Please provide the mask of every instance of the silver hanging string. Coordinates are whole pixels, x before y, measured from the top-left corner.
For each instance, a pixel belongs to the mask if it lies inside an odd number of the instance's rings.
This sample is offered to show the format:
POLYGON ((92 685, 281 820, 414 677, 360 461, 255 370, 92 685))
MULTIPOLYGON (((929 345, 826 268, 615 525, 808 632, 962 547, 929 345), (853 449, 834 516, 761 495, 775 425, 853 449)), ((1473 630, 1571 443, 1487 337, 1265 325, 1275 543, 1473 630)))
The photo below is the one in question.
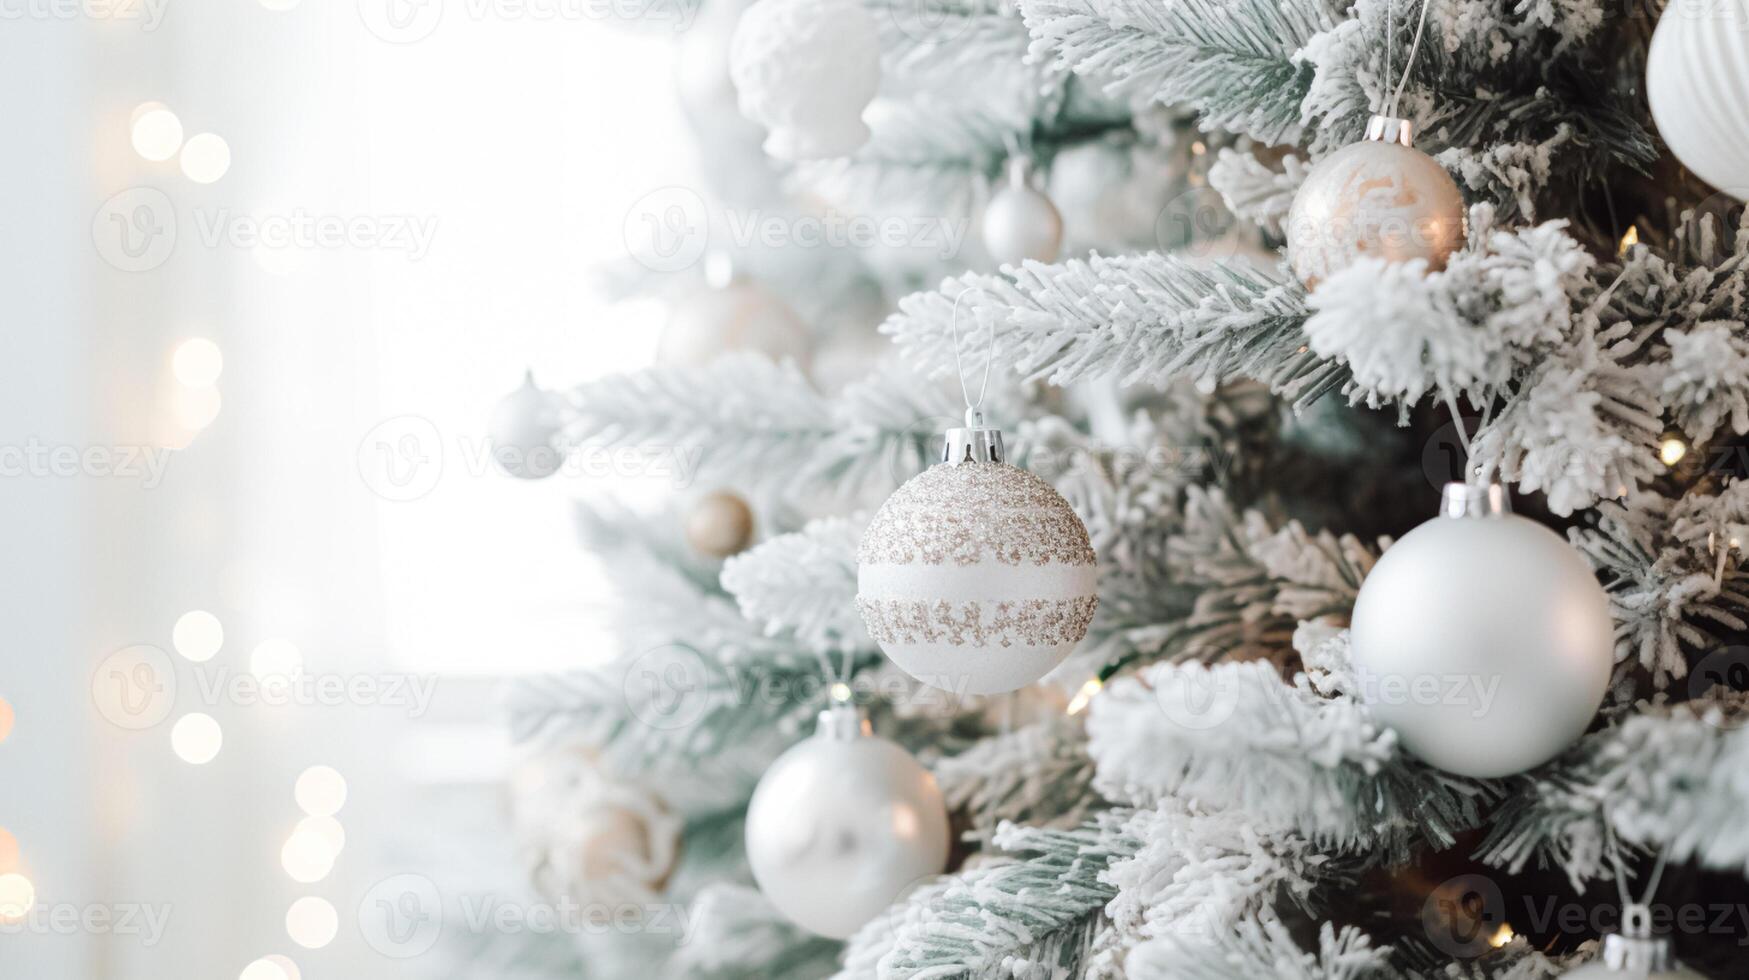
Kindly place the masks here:
POLYGON ((1388 104, 1387 116, 1398 117, 1400 110, 1400 103, 1410 78, 1415 60, 1421 45, 1431 0, 1422 0, 1421 12, 1403 73, 1388 104))
POLYGON ((985 399, 994 358, 996 338, 996 329, 993 321, 989 326, 990 337, 979 394, 975 403, 970 394, 963 368, 960 339, 957 329, 957 318, 961 302, 967 294, 974 292, 989 295, 983 287, 970 286, 960 292, 955 298, 950 315, 950 332, 953 343, 956 372, 967 408, 966 413, 966 425, 976 427, 981 416, 981 407, 985 399))

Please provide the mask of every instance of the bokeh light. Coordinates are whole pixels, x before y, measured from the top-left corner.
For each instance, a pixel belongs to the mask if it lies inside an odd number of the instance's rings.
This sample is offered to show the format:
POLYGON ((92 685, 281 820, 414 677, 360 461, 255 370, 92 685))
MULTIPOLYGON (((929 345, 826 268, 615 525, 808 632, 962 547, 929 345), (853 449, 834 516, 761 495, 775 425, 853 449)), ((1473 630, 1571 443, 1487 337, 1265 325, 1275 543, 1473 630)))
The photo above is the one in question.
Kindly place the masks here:
POLYGON ((178 387, 173 404, 176 421, 184 430, 197 431, 209 426, 218 416, 222 402, 218 389, 211 387, 198 388, 178 387))
POLYGON ((249 670, 258 679, 265 679, 272 676, 293 677, 302 671, 302 655, 294 644, 284 638, 270 638, 258 644, 251 654, 249 670))
POLYGON ((172 360, 173 373, 181 384, 196 388, 207 388, 215 384, 223 371, 223 355, 217 344, 207 338, 195 337, 184 340, 175 350, 172 360))
POLYGON ((283 870, 295 881, 308 884, 322 880, 332 870, 336 853, 327 840, 315 833, 300 830, 293 833, 282 847, 281 862, 283 870))
POLYGON ((341 809, 347 799, 347 786, 344 777, 330 766, 315 766, 307 769, 298 777, 294 791, 297 804, 309 816, 332 816, 341 809))
POLYGON ((137 107, 132 114, 130 136, 133 148, 143 159, 156 162, 171 159, 183 145, 183 128, 180 120, 167 106, 159 102, 146 102, 137 107))
POLYGON ((196 183, 209 184, 217 181, 227 172, 231 162, 231 154, 227 143, 218 135, 211 133, 201 133, 189 138, 181 150, 180 164, 184 175, 196 183))
POLYGON ((333 905, 326 900, 318 897, 304 897, 293 903, 286 914, 286 930, 291 939, 299 945, 309 949, 319 949, 329 944, 338 932, 338 914, 333 905))
POLYGON ((343 826, 332 816, 311 816, 301 819, 294 830, 298 832, 314 834, 324 840, 337 855, 343 849, 346 842, 346 836, 343 826))
POLYGON ((173 628, 173 645, 179 654, 192 662, 204 662, 213 658, 222 647, 224 635, 222 625, 216 616, 204 610, 192 610, 179 617, 173 628))
POLYGON ((238 980, 294 980, 285 971, 281 965, 272 958, 264 958, 253 961, 239 973, 238 980))
POLYGON ((33 883, 23 875, 18 873, 0 874, 0 922, 14 922, 24 919, 35 901, 35 889, 33 883))
POLYGON ((201 765, 209 762, 218 755, 223 743, 223 734, 219 723, 209 715, 198 713, 191 713, 177 720, 171 730, 171 742, 174 753, 185 762, 195 765, 201 765))
POLYGON ((4 698, 0 696, 0 742, 4 742, 11 732, 15 722, 15 713, 10 703, 4 698))

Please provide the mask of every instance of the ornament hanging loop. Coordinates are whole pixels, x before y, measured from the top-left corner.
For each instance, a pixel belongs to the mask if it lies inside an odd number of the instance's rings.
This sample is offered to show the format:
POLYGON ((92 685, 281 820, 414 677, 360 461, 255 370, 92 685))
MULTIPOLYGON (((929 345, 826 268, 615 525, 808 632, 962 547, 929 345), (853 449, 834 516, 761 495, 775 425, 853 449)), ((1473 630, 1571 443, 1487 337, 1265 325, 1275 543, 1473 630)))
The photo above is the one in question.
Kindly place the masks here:
POLYGON ((972 400, 963 369, 960 338, 957 329, 957 319, 961 303, 968 294, 975 292, 988 295, 982 287, 972 286, 963 290, 956 296, 950 315, 950 332, 953 342, 956 372, 967 408, 965 416, 966 426, 970 428, 983 428, 981 408, 986 396, 991 369, 994 359, 996 332, 994 322, 989 325, 989 341, 979 393, 976 401, 972 400))

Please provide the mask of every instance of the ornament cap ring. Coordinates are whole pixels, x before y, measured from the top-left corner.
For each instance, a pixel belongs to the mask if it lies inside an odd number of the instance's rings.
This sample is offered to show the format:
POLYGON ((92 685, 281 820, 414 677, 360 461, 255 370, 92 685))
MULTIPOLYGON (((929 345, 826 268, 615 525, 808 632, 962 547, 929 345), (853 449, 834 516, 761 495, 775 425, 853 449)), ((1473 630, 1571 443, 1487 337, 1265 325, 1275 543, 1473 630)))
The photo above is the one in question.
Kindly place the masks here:
POLYGON ((1369 121, 1366 133, 1366 140, 1376 142, 1396 143, 1406 147, 1413 147, 1413 123, 1407 119, 1383 115, 1373 115, 1369 121))
POLYGON ((1510 500, 1504 487, 1497 483, 1482 486, 1450 481, 1443 486, 1440 513, 1444 516, 1454 518, 1498 518, 1508 516, 1512 513, 1510 500))
POLYGON ((816 736, 836 741, 850 741, 872 735, 872 728, 865 714, 860 708, 846 702, 837 702, 818 714, 816 736))

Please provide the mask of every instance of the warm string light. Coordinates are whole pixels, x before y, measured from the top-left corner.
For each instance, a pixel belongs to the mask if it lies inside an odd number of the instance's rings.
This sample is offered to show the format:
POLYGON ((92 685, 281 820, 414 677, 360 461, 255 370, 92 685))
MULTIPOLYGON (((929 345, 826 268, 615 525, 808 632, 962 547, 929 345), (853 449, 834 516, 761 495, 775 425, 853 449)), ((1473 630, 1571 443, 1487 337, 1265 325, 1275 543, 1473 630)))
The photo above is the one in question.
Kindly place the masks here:
POLYGON ((1514 930, 1507 924, 1503 923, 1489 939, 1490 946, 1497 949, 1502 948, 1510 944, 1516 937, 1514 930))
POLYGON ((33 883, 19 872, 0 874, 0 922, 20 922, 27 914, 35 902, 36 895, 33 883))
POLYGON ((224 637, 222 623, 212 613, 202 610, 192 610, 179 617, 173 628, 172 636, 173 646, 179 654, 190 661, 199 663, 211 660, 221 649, 224 637))
POLYGON ((1640 240, 1637 225, 1631 225, 1627 231, 1620 240, 1618 246, 1618 257, 1625 257, 1634 245, 1639 244, 1640 240))
POLYGON ((223 742, 223 732, 218 722, 209 715, 197 712, 183 716, 173 726, 171 732, 172 749, 179 758, 192 765, 204 765, 219 755, 223 742))
POLYGON ((1659 447, 1659 458, 1666 467, 1674 467, 1687 455, 1689 447, 1682 437, 1675 435, 1667 435, 1661 441, 1659 447))
POLYGON ((286 914, 286 930, 291 939, 299 945, 309 949, 319 949, 328 945, 337 935, 339 922, 337 911, 331 903, 319 897, 303 897, 293 903, 286 914))
POLYGON ((1098 694, 1103 688, 1103 682, 1098 676, 1088 680, 1075 694, 1067 708, 1067 714, 1074 715, 1079 713, 1086 708, 1094 696, 1098 694))

